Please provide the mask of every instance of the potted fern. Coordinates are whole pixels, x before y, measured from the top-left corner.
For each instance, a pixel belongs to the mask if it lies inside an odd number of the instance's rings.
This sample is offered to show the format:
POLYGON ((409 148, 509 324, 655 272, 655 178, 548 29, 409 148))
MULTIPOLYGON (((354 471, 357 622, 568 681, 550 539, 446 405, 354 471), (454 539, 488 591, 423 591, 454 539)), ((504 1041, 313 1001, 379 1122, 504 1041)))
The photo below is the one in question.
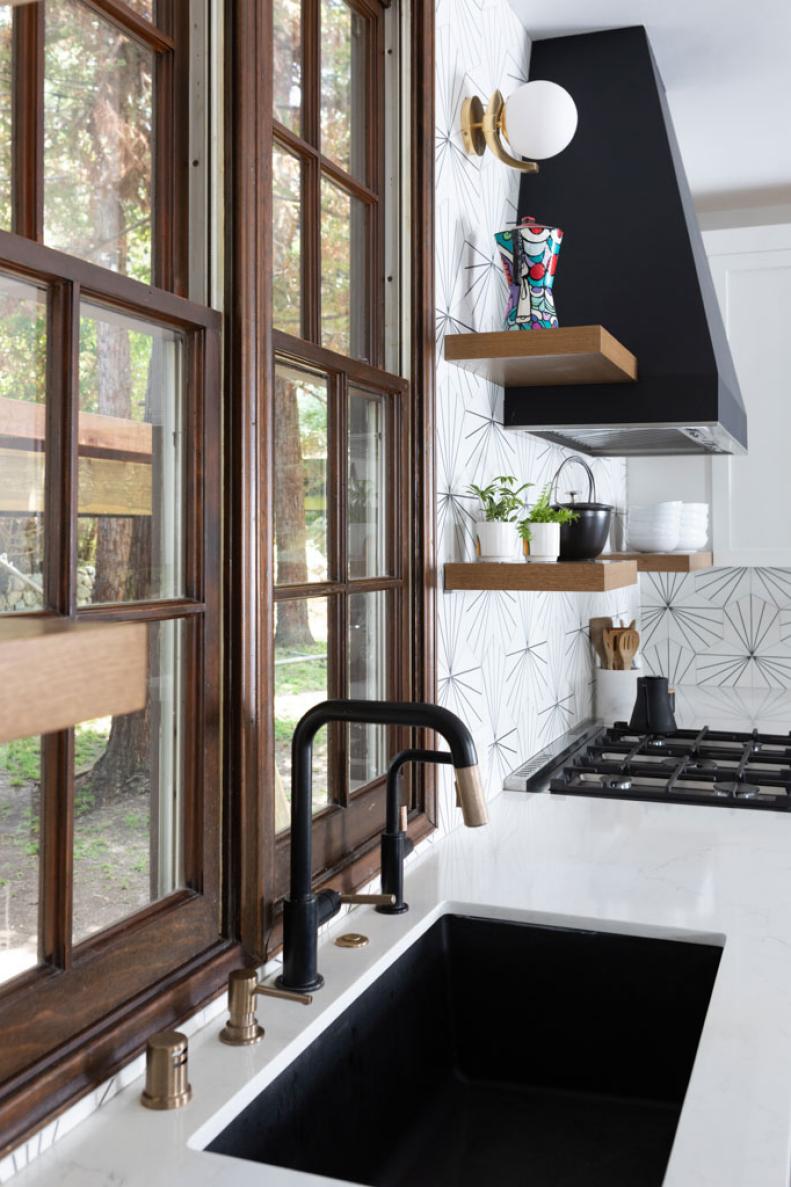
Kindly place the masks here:
POLYGON ((560 553, 560 529, 562 525, 572 522, 578 517, 576 512, 567 507, 551 507, 550 502, 550 484, 542 490, 537 500, 528 510, 527 517, 520 522, 518 528, 519 535, 529 548, 528 561, 545 563, 557 561, 560 553))
POLYGON ((516 524, 519 514, 524 508, 523 492, 533 484, 527 483, 517 486, 517 478, 508 474, 494 477, 489 484, 483 487, 472 484, 467 489, 479 498, 482 516, 475 526, 478 556, 481 561, 511 562, 519 558, 519 541, 516 524))

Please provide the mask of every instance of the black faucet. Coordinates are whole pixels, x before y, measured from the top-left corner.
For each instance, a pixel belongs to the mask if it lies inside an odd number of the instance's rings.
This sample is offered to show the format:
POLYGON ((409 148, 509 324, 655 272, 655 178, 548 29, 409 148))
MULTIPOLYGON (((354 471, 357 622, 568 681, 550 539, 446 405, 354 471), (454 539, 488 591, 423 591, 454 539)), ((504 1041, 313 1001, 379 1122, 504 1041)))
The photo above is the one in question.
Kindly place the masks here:
POLYGON ((439 764, 453 764, 453 756, 450 752, 410 748, 402 751, 391 760, 387 774, 386 797, 386 826, 381 838, 381 887, 383 894, 393 895, 396 901, 377 905, 375 911, 386 914, 399 914, 408 911, 408 905, 404 900, 404 859, 413 851, 413 845, 406 832, 406 807, 399 808, 399 776, 402 768, 406 763, 429 762, 439 764))
POLYGON ((284 904, 283 972, 276 983, 291 991, 312 992, 324 984, 317 967, 318 927, 336 914, 343 901, 337 891, 325 890, 316 895, 312 890, 312 753, 314 736, 328 722, 375 724, 432 729, 442 735, 449 745, 451 760, 455 768, 458 794, 465 825, 475 827, 486 824, 488 817, 477 765, 477 753, 469 730, 459 718, 448 710, 430 703, 339 700, 324 701, 313 707, 298 721, 292 740, 291 801, 291 854, 290 893, 284 904))

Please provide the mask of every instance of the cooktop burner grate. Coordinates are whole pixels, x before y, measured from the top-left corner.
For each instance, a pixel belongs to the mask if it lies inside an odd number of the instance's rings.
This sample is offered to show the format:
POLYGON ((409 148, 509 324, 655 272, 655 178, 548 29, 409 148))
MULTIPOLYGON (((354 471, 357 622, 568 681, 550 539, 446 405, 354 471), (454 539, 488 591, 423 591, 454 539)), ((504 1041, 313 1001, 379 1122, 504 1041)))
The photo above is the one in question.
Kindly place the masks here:
POLYGON ((642 735, 630 730, 623 722, 594 733, 563 768, 550 779, 550 791, 561 794, 778 810, 791 810, 791 733, 786 735, 716 731, 705 727, 699 730, 678 730, 668 735, 642 735))

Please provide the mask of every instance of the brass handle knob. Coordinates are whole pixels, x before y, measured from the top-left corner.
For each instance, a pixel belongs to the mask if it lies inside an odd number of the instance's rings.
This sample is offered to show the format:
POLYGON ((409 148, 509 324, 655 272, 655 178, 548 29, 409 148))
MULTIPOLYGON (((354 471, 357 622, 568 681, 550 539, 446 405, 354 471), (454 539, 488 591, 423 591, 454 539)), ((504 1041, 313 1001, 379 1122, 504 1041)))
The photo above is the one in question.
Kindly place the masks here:
POLYGON ((219 1036, 221 1041, 229 1045, 251 1045, 260 1041, 264 1036, 264 1028, 259 1025, 255 1011, 255 995, 259 994, 308 1005, 312 1002, 312 995, 296 993, 267 986, 258 983, 255 969, 236 969, 229 974, 228 998, 229 1019, 219 1036))
POLYGON ((340 894, 340 903, 349 905, 353 904, 358 905, 372 905, 376 906, 383 905, 387 906, 396 904, 396 896, 392 894, 340 894))

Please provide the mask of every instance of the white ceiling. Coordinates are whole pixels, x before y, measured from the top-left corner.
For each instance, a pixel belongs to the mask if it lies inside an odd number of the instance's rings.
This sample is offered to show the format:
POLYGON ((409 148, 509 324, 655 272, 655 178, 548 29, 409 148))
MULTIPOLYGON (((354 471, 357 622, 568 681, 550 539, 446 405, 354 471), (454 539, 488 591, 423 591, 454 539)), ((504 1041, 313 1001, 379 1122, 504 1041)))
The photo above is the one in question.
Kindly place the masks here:
POLYGON ((662 75, 690 185, 699 207, 714 209, 728 205, 772 205, 791 201, 791 0, 673 0, 509 0, 533 39, 633 25, 645 25, 662 75))

